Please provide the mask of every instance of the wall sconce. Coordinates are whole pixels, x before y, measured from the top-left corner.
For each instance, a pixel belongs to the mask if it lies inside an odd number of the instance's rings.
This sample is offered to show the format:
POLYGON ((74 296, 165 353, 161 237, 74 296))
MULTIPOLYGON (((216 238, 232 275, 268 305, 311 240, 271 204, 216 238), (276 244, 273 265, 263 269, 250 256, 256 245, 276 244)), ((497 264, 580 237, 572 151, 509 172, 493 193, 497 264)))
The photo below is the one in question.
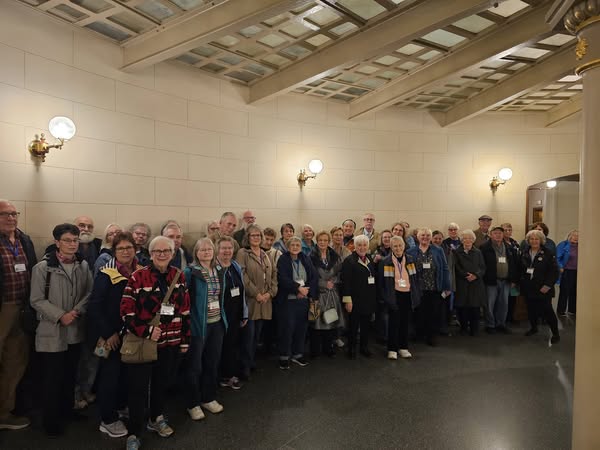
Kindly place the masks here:
POLYGON ((316 178, 317 175, 322 172, 323 168, 323 164, 321 160, 317 159, 312 159, 308 165, 308 170, 314 175, 306 175, 305 169, 301 169, 297 177, 298 184, 301 189, 305 186, 307 180, 311 178, 316 178))
POLYGON ((548 189, 551 189, 557 186, 557 181, 553 180, 550 180, 546 182, 546 185, 548 189))
POLYGON ((76 134, 76 128, 74 122, 69 118, 62 116, 56 116, 49 121, 48 129, 54 138, 58 139, 61 143, 53 144, 49 144, 46 142, 44 132, 39 137, 36 133, 35 139, 30 142, 28 146, 29 151, 33 157, 37 158, 44 162, 46 154, 53 148, 61 149, 66 141, 70 140, 76 134))
POLYGON ((491 191, 495 194, 499 186, 504 184, 512 178, 513 173, 511 169, 506 167, 499 170, 498 176, 493 177, 489 184, 491 191))

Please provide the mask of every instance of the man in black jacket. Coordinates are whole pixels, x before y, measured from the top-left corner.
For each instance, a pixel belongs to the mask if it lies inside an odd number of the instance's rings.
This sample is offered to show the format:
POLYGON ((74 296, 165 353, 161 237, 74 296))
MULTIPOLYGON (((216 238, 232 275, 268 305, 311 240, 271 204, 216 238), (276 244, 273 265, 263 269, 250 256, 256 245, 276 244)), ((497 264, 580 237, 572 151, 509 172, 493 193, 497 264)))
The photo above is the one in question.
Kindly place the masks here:
POLYGON ((30 238, 17 228, 19 214, 14 205, 7 200, 0 199, 0 429, 15 430, 27 427, 30 423, 27 418, 15 416, 11 412, 15 407, 16 389, 26 369, 29 355, 29 344, 28 339, 22 327, 22 312, 29 307, 29 292, 32 267, 37 263, 34 247, 30 238))
POLYGON ((506 327, 506 322, 508 307, 508 298, 511 286, 518 281, 519 274, 518 265, 519 264, 518 257, 511 248, 504 243, 504 231, 502 227, 496 225, 490 233, 490 239, 480 247, 486 266, 486 271, 483 277, 487 292, 487 301, 485 314, 486 322, 486 331, 491 334, 497 332, 507 333, 510 331, 506 327))

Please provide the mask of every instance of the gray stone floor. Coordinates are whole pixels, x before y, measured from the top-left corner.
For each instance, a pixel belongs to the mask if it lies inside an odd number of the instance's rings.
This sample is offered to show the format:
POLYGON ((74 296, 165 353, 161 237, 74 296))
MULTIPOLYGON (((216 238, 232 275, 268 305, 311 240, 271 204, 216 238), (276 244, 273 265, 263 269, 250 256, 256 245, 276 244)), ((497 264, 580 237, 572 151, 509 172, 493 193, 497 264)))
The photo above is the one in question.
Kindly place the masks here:
MULTIPOLYGON (((548 342, 549 331, 543 325, 538 336, 524 338, 525 325, 514 327, 510 336, 482 334, 475 338, 458 336, 440 338, 438 347, 432 348, 419 344, 412 344, 413 360, 387 361, 382 346, 372 345, 377 357, 348 361, 341 352, 336 359, 319 358, 303 369, 294 365, 289 372, 279 371, 275 360, 259 359, 260 367, 241 391, 221 391, 218 398, 225 406, 225 412, 216 416, 208 414, 204 421, 195 423, 188 419, 181 398, 170 402, 166 411, 176 434, 167 440, 145 432, 143 439, 143 449, 449 449, 485 449, 562 450, 570 448, 574 351, 574 321, 563 320, 562 341, 551 348, 548 342)), ((47 440, 36 422, 33 429, 16 432, 0 432, 0 449, 125 449, 125 439, 110 439, 98 432, 92 407, 89 421, 70 426, 62 439, 47 440)))

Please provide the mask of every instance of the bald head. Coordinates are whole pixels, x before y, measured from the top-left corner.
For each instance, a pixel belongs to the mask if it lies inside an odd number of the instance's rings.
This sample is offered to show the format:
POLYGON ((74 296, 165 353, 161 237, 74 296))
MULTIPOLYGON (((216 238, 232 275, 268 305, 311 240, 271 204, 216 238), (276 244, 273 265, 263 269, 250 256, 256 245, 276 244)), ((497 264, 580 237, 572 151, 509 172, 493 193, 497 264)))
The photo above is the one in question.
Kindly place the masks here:
POLYGON ((15 206, 8 200, 4 199, 0 199, 0 234, 7 236, 12 239, 17 228, 18 220, 18 213, 15 206))

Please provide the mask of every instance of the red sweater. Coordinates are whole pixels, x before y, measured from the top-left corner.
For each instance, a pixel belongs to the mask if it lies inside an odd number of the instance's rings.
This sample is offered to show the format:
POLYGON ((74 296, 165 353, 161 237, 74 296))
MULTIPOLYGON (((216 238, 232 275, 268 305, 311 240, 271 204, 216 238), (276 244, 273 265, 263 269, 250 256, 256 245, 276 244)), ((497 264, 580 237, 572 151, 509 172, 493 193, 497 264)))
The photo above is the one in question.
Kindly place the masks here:
MULTIPOLYGON (((163 298, 178 270, 170 265, 165 279, 160 280, 161 274, 151 265, 136 271, 132 274, 124 291, 120 307, 120 312, 128 331, 140 337, 149 338, 154 327, 149 325, 155 314, 159 314, 163 298)), ((162 334, 158 342, 158 348, 163 348, 169 346, 178 346, 185 347, 189 346, 190 330, 190 300, 183 272, 181 272, 168 303, 175 306, 175 312, 174 316, 162 316, 160 326, 162 334)))

